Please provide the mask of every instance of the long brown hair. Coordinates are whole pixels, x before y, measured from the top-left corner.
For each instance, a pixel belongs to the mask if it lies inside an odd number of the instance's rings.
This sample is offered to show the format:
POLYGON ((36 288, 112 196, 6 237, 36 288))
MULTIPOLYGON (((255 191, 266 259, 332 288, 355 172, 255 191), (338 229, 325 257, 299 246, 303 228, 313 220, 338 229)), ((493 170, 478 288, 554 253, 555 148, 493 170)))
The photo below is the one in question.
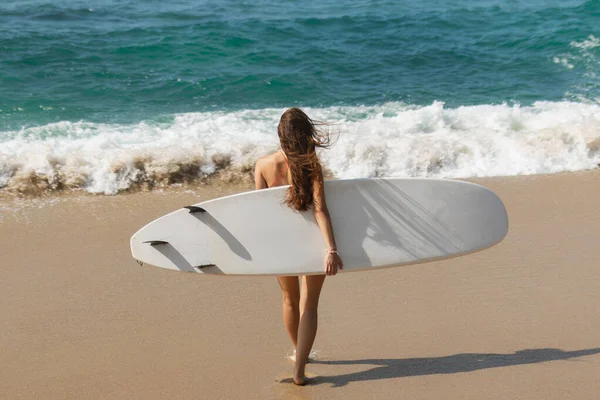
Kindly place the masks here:
POLYGON ((322 169, 316 151, 316 147, 327 148, 331 146, 331 141, 329 133, 320 127, 328 125, 325 123, 311 120, 300 108, 290 108, 282 114, 278 127, 278 131, 281 147, 287 157, 291 176, 291 184, 286 193, 285 202, 289 207, 299 211, 305 211, 313 207, 313 181, 322 179, 322 169))

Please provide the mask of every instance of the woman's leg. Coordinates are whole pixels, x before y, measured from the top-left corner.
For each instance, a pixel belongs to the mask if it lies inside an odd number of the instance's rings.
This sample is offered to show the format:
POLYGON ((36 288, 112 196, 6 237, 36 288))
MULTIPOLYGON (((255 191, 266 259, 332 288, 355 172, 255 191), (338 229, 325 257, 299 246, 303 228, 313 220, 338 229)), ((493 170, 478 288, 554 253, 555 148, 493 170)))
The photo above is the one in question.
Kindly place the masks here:
POLYGON ((319 298, 326 275, 312 275, 310 276, 303 276, 303 281, 300 302, 301 316, 298 331, 296 353, 296 359, 293 379, 295 384, 301 385, 305 383, 305 367, 316 336, 318 321, 318 316, 317 311, 319 298))
POLYGON ((298 331, 300 315, 299 309, 300 295, 299 280, 297 276, 283 276, 277 278, 282 291, 283 303, 283 318, 285 327, 295 349, 297 348, 298 335, 298 331))

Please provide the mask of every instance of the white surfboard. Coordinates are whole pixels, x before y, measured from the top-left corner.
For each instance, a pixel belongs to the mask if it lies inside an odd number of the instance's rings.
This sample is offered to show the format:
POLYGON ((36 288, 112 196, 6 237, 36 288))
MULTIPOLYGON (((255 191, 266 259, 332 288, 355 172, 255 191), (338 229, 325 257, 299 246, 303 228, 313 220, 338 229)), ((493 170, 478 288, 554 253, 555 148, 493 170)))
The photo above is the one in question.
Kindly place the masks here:
MULTIPOLYGON (((339 252, 344 262, 344 272, 399 266, 459 256, 487 248, 501 241, 508 232, 508 218, 504 205, 497 195, 485 187, 462 181, 427 179, 359 179, 326 181, 325 191, 339 252)), ((325 254, 324 241, 311 211, 301 213, 293 211, 282 202, 287 187, 278 187, 223 197, 183 208, 155 220, 133 235, 130 242, 132 254, 139 262, 174 270, 210 274, 245 275, 293 275, 322 273, 325 254)))

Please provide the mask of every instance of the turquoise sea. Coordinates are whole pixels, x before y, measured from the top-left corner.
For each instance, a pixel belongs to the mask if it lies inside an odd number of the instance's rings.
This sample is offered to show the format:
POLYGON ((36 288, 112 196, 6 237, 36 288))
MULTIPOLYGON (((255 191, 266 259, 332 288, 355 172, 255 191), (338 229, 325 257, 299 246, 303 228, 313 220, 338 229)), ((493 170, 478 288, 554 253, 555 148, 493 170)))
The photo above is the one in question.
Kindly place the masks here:
POLYGON ((319 2, 259 1, 192 1, 188 0, 123 2, 114 0, 10 0, 0 4, 0 189, 22 193, 74 189, 111 194, 140 185, 161 186, 191 181, 226 170, 233 174, 246 174, 257 157, 277 147, 276 126, 279 115, 286 107, 299 106, 316 118, 332 122, 339 137, 336 147, 322 154, 323 163, 338 177, 395 176, 478 176, 544 173, 593 168, 600 162, 600 1, 571 0, 393 1, 324 0, 319 2))

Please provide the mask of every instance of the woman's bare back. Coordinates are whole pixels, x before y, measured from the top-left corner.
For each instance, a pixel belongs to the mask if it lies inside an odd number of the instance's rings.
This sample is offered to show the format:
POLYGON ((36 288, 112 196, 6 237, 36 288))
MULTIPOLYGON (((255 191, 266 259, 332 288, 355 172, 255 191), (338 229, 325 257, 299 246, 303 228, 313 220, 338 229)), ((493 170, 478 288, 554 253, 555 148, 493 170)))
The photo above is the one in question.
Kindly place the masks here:
POLYGON ((283 151, 278 151, 258 160, 256 164, 255 178, 257 187, 258 189, 260 184, 260 188, 268 188, 289 185, 289 167, 283 151))

